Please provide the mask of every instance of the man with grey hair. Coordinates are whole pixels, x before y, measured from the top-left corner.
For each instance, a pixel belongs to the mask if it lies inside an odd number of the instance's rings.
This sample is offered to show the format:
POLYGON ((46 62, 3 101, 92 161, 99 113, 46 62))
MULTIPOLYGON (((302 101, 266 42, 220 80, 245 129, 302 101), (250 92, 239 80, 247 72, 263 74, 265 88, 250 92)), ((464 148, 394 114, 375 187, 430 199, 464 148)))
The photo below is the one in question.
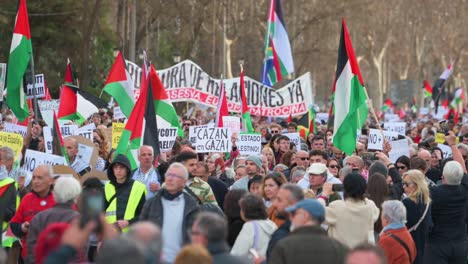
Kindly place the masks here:
POLYGON ((145 258, 144 253, 140 245, 131 239, 124 237, 119 237, 117 238, 108 240, 104 241, 104 242, 97 257, 96 263, 101 264, 105 264, 109 263, 116 264, 126 264, 128 263, 137 264, 154 263, 152 262, 147 262, 145 258))
MULTIPOLYGON (((433 225, 428 237, 424 258, 424 263, 465 263, 467 250, 467 238, 466 221, 465 217, 468 198, 467 183, 468 179, 460 162, 454 161, 450 161, 445 164, 442 174, 442 185, 434 186, 429 187, 432 201, 431 205, 431 209, 433 225)), ((456 147, 451 149, 455 159, 459 153, 455 154, 456 147)))
POLYGON ((196 215, 199 210, 198 204, 194 197, 186 192, 182 192, 189 178, 189 174, 184 164, 176 162, 174 162, 169 167, 165 175, 165 183, 163 188, 152 198, 145 203, 140 219, 150 221, 162 227, 162 235, 164 239, 162 261, 172 263, 175 259, 176 255, 183 245, 189 243, 188 231, 190 230, 196 215))
POLYGON ((37 242, 37 240, 42 230, 46 229, 47 226, 53 223, 69 223, 74 219, 80 216, 78 212, 74 210, 72 206, 75 204, 81 192, 81 185, 75 178, 63 176, 57 179, 55 182, 53 193, 56 203, 54 207, 41 212, 34 216, 30 224, 28 237, 27 238, 27 252, 26 263, 35 263, 35 252, 34 248, 37 242))
POLYGON ((144 249, 145 253, 145 257, 148 263, 152 263, 156 264, 160 263, 162 247, 163 243, 162 238, 161 231, 159 227, 151 222, 146 221, 142 221, 136 223, 130 227, 128 231, 127 236, 140 243, 144 249))
POLYGON ((304 194, 302 189, 298 186, 294 184, 287 183, 282 185, 273 201, 273 205, 276 209, 278 211, 278 215, 283 217, 287 219, 272 235, 268 245, 266 256, 268 260, 275 245, 281 240, 289 235, 291 228, 291 221, 289 220, 287 212, 284 210, 288 207, 296 205, 300 201, 304 199, 304 194))
POLYGON ((239 264, 244 263, 246 261, 236 256, 230 255, 228 246, 226 242, 227 237, 228 227, 226 219, 218 214, 207 212, 203 212, 198 215, 191 229, 191 236, 192 244, 200 245, 207 248, 213 258, 213 264, 239 264))
POLYGON ((152 146, 144 145, 139 148, 138 152, 138 156, 139 166, 132 174, 132 178, 135 180, 145 184, 147 191, 146 198, 147 200, 154 196, 155 194, 160 188, 159 174, 155 169, 153 165, 154 159, 154 151, 152 146))
POLYGON ((383 202, 382 209, 381 220, 383 228, 379 238, 378 244, 384 251, 388 261, 388 263, 413 263, 416 256, 416 247, 411 235, 408 230, 405 224, 406 222, 406 209, 402 202, 397 200, 391 200, 383 202))
POLYGON ((82 159, 80 158, 78 148, 78 144, 76 140, 74 138, 70 137, 66 137, 65 139, 64 137, 64 146, 66 150, 69 162, 71 168, 81 176, 85 174, 91 170, 91 168, 88 164, 84 163, 82 159))
POLYGON ((14 161, 15 158, 14 153, 12 149, 8 147, 0 147, 0 174, 5 174, 5 171, 8 175, 8 176, 16 180, 16 170, 13 169, 14 161))

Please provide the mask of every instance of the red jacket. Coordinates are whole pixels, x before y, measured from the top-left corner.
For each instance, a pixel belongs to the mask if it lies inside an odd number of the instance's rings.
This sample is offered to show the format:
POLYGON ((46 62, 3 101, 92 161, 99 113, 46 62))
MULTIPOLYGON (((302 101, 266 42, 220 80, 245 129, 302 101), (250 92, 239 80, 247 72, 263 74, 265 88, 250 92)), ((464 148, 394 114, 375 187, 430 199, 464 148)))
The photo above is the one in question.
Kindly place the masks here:
POLYGON ((416 247, 411 235, 406 227, 398 229, 391 229, 384 232, 380 237, 378 243, 380 247, 384 250, 387 260, 389 264, 406 264, 413 263, 415 259, 417 251, 416 252, 416 247), (402 240, 406 244, 410 251, 411 255, 411 262, 406 249, 394 238, 388 234, 393 234, 402 240))
POLYGON ((25 222, 31 222, 32 218, 38 213, 42 211, 46 210, 52 207, 56 204, 52 192, 50 192, 46 197, 40 198, 36 193, 32 192, 24 196, 14 216, 10 221, 10 225, 13 232, 17 237, 21 238, 23 247, 22 253, 23 259, 26 255, 26 238, 27 234, 23 234, 21 230, 21 225, 25 222))

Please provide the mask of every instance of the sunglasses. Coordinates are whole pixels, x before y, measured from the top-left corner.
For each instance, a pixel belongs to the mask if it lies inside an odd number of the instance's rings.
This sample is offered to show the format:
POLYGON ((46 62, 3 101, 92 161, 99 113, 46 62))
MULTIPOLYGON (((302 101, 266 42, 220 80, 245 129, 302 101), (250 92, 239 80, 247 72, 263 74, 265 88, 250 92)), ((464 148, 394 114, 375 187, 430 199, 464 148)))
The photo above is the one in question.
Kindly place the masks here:
POLYGON ((329 167, 335 169, 340 167, 337 165, 330 165, 329 167))
POLYGON ((415 183, 409 182, 402 182, 402 185, 407 187, 415 183))
POLYGON ((191 123, 183 123, 183 126, 191 126, 191 123))
POLYGON ((396 168, 400 170, 401 169, 402 170, 406 169, 406 166, 396 166, 396 168))
POLYGON ((276 134, 280 132, 277 130, 272 130, 271 132, 272 134, 276 134))
POLYGON ((308 157, 298 157, 299 159, 303 161, 308 159, 308 157))

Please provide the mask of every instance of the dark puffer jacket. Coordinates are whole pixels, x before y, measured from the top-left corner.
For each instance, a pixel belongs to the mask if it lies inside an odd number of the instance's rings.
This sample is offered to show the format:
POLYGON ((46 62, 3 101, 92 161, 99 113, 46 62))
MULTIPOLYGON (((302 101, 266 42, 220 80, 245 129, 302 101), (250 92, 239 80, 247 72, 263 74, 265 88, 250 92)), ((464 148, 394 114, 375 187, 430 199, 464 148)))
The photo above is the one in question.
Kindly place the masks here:
MULTIPOLYGON (((135 182, 131 177, 131 167, 129 159, 126 156, 119 154, 110 165, 107 172, 108 178, 110 182, 106 184, 114 185, 116 192, 116 197, 115 197, 117 204, 116 216, 118 220, 124 219, 124 215, 132 188, 132 187, 135 182), (117 183, 117 181, 113 171, 113 167, 117 163, 122 165, 127 168, 127 177, 125 183, 117 183)), ((145 203, 146 199, 145 194, 143 194, 139 201, 137 208, 135 212, 135 217, 129 221, 129 225, 137 221, 145 203)), ((109 207, 110 201, 106 200, 105 208, 109 207)))

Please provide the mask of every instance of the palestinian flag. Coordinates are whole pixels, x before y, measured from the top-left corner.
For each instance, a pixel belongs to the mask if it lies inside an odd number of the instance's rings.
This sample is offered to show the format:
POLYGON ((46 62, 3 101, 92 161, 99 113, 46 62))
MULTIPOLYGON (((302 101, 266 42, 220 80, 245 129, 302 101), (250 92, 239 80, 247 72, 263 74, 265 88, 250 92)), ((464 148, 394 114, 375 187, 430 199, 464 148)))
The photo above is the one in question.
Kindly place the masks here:
POLYGON ((168 128, 173 127, 178 128, 178 134, 180 137, 184 137, 184 133, 182 129, 175 109, 172 104, 166 91, 156 71, 152 65, 150 68, 149 82, 150 81, 153 93, 153 97, 155 110, 157 117, 157 122, 159 127, 164 128, 168 128))
POLYGON ((351 155, 355 149, 357 138, 357 131, 363 127, 368 115, 368 108, 366 102, 367 99, 365 91, 364 84, 351 42, 347 28, 343 18, 341 33, 337 64, 334 104, 335 108, 334 123, 335 132, 333 138, 333 143, 335 147, 345 152, 346 154, 351 155))
POLYGON ((54 110, 53 129, 52 133, 53 141, 53 154, 60 156, 64 156, 67 163, 68 165, 69 161, 68 157, 64 144, 64 142, 60 126, 58 122, 57 116, 55 111, 54 110))
POLYGON ((242 101, 241 102, 242 106, 241 111, 242 109, 242 127, 244 131, 249 133, 253 133, 254 131, 251 119, 251 117, 247 102, 245 87, 244 78, 244 72, 242 67, 240 75, 240 85, 242 101))
POLYGON ((148 145, 153 147, 154 152, 154 156, 159 156, 160 152, 157 126, 153 91, 152 82, 147 79, 156 78, 152 69, 149 75, 146 74, 146 65, 142 69, 142 79, 140 87, 140 95, 134 107, 126 124, 119 143, 117 147, 115 156, 122 154, 127 156, 131 163, 131 170, 138 168, 138 149, 143 145, 148 145))
POLYGON ((312 105, 309 110, 308 116, 309 120, 309 132, 312 133, 317 133, 317 128, 315 120, 316 118, 316 113, 312 105))
POLYGON ((384 112, 386 112, 390 110, 393 110, 393 104, 391 99, 387 99, 381 107, 381 111, 384 112))
POLYGON ((227 101, 225 92, 225 88, 223 83, 221 80, 220 89, 220 93, 219 95, 217 109, 218 109, 216 119, 215 121, 216 127, 224 127, 223 124, 223 116, 229 116, 227 101))
POLYGON ((135 104, 135 99, 133 89, 133 82, 129 73, 126 68, 124 59, 120 51, 110 71, 109 75, 105 84, 104 91, 114 98, 118 105, 119 105, 122 112, 127 118, 129 117, 133 108, 135 104))
POLYGON ((264 52, 265 56, 262 68, 262 75, 261 77, 262 83, 270 87, 274 85, 288 75, 294 72, 294 66, 291 48, 286 28, 281 4, 281 0, 271 0, 267 28, 264 45, 264 52))
POLYGON ((464 104, 465 97, 464 93, 463 88, 458 88, 454 93, 453 98, 450 104, 450 107, 454 109, 456 109, 460 107, 460 104, 463 108, 463 102, 464 104))
POLYGON ((7 91, 6 102, 15 115, 18 120, 22 122, 29 116, 29 111, 26 100, 26 87, 23 86, 25 74, 30 65, 30 60, 32 57, 32 47, 26 0, 20 0, 11 44, 7 70, 7 84, 6 82, 7 91))
POLYGON ((432 93, 433 89, 432 88, 427 80, 424 80, 424 90, 423 95, 424 93, 424 98, 430 98, 432 97, 432 93))
POLYGON ((453 68, 453 63, 451 63, 447 68, 440 76, 438 80, 434 83, 432 91, 432 98, 434 102, 435 108, 435 112, 437 115, 438 109, 438 103, 442 93, 443 93, 443 89, 446 81, 450 76, 452 72, 453 68))

